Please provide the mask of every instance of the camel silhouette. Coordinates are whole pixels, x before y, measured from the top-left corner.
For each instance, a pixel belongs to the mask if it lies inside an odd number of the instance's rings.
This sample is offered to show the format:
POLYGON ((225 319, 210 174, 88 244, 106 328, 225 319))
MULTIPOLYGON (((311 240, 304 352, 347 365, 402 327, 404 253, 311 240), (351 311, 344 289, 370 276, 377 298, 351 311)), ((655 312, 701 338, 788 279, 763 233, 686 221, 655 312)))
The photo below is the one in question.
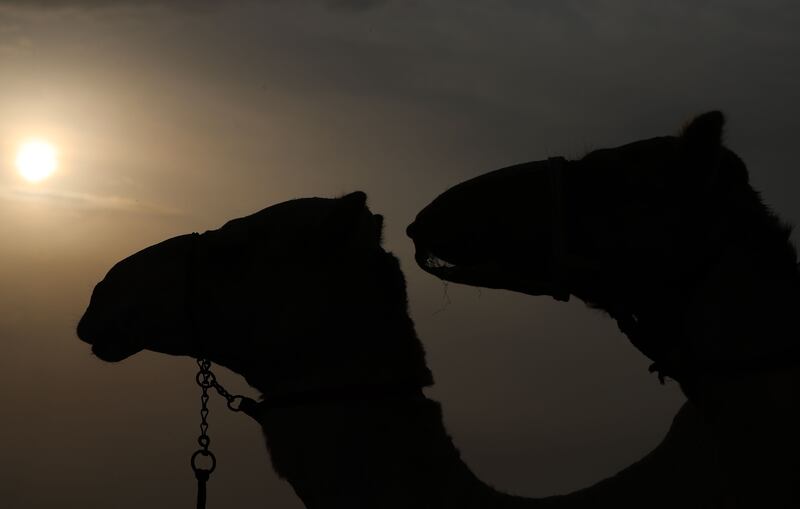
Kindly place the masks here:
POLYGON ((396 258, 381 247, 382 218, 368 211, 365 194, 358 192, 336 199, 300 199, 276 205, 248 217, 233 220, 217 230, 180 236, 152 246, 116 264, 97 286, 76 331, 100 360, 118 362, 144 349, 175 355, 207 358, 240 374, 264 396, 254 416, 262 427, 275 471, 290 483, 307 508, 446 508, 711 507, 718 493, 703 472, 711 471, 712 453, 698 454, 707 449, 695 414, 681 412, 663 444, 644 459, 611 478, 575 493, 541 499, 528 499, 501 493, 476 478, 463 462, 443 425, 440 404, 424 396, 421 389, 434 383, 407 309, 405 283, 396 258))
MULTIPOLYGON (((795 249, 789 239, 791 229, 766 207, 750 184, 747 168, 738 156, 722 144, 724 115, 714 110, 692 120, 680 134, 639 141, 616 148, 597 150, 576 161, 554 158, 507 167, 464 182, 444 192, 422 211, 406 231, 415 242, 417 263, 429 273, 452 282, 566 299, 574 296, 614 317, 633 345, 653 361, 650 370, 677 380, 688 398, 671 433, 662 447, 685 447, 698 440, 696 452, 682 459, 705 465, 697 474, 705 478, 704 491, 717 494, 701 507, 800 507, 800 439, 800 398, 798 312, 800 308, 800 280, 795 249)), ((678 484, 682 474, 676 471, 666 474, 678 484)), ((698 500, 689 498, 684 503, 695 506, 698 500)))

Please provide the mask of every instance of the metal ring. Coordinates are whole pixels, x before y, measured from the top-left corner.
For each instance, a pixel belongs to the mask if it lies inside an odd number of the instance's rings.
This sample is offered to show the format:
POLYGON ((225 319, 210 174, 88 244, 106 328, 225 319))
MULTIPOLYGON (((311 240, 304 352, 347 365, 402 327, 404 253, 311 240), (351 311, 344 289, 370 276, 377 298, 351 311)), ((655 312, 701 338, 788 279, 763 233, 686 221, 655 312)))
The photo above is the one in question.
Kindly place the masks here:
POLYGON ((207 389, 212 387, 216 381, 215 375, 211 371, 206 372, 200 371, 196 375, 196 383, 201 387, 207 389), (208 378, 203 379, 204 375, 208 378))
POLYGON ((243 400, 244 402, 244 397, 240 395, 236 395, 238 396, 234 396, 227 400, 227 406, 230 410, 234 412, 238 412, 242 411, 241 407, 243 400), (239 399, 239 404, 235 407, 234 404, 239 399))
POLYGON ((193 454, 191 458, 191 465, 192 469, 196 472, 205 470, 209 475, 213 472, 216 466, 216 459, 213 453, 208 450, 200 449, 193 454), (202 455, 211 458, 211 465, 209 469, 203 469, 199 467, 195 464, 197 459, 198 455, 202 455))

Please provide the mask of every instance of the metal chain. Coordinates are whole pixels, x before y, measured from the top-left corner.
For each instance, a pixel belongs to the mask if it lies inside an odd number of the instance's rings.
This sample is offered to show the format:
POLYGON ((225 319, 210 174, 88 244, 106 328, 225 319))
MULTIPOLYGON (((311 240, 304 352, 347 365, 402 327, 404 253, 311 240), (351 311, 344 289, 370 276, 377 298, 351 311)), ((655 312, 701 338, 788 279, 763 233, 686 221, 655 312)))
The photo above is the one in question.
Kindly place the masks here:
POLYGON ((200 435, 197 440, 200 447, 191 457, 191 465, 198 483, 197 509, 205 509, 206 499, 206 483, 216 466, 216 459, 213 453, 209 450, 210 442, 210 438, 208 435, 208 424, 207 419, 209 411, 207 405, 209 399, 208 390, 215 382, 215 377, 210 368, 211 362, 206 359, 197 359, 199 370, 196 376, 196 382, 201 388, 201 407, 200 414, 201 418, 200 431, 200 435), (199 466, 197 462, 199 456, 204 456, 210 460, 210 464, 207 469, 199 466))
MULTIPOLYGON (((257 403, 249 398, 231 394, 217 382, 217 378, 211 370, 211 361, 203 357, 197 357, 197 364, 198 370, 195 380, 201 389, 200 402, 200 436, 196 438, 200 448, 192 454, 191 463, 197 483, 197 509, 206 509, 206 484, 211 474, 217 466, 217 458, 208 448, 211 444, 211 439, 208 435, 208 390, 213 387, 225 400, 228 406, 232 411, 237 412, 244 410, 247 415, 254 416, 253 409, 257 407, 257 403), (198 459, 202 455, 205 459, 206 467, 198 465, 198 459)), ((186 276, 186 316, 193 337, 197 337, 199 341, 199 352, 204 356, 205 349, 202 340, 204 336, 197 334, 194 296, 197 289, 197 253, 200 236, 197 232, 190 234, 191 244, 188 254, 186 276)))
MULTIPOLYGON (((240 395, 232 395, 217 382, 214 374, 211 370, 211 361, 199 356, 196 360, 199 370, 196 376, 196 382, 201 389, 200 434, 197 440, 200 448, 192 454, 190 463, 198 483, 197 509, 205 509, 206 497, 206 484, 211 474, 216 467, 216 458, 209 448, 211 440, 208 434, 208 413, 209 389, 214 388, 218 394, 225 398, 228 408, 236 413, 242 411, 255 419, 258 405, 254 400, 240 395), (198 460, 201 455, 206 459, 206 467, 198 466, 198 460)), ((205 349, 202 341, 203 336, 197 334, 194 299, 196 288, 197 244, 200 238, 200 234, 194 233, 189 237, 192 243, 189 251, 187 263, 186 300, 187 320, 194 337, 199 339, 199 352, 204 356, 205 349)))
MULTIPOLYGON (((216 465, 216 458, 209 448, 211 440, 208 434, 208 424, 207 419, 209 412, 208 406, 209 396, 208 392, 211 387, 226 400, 227 407, 234 412, 239 412, 249 405, 256 405, 255 401, 243 396, 230 394, 222 385, 218 383, 214 374, 211 370, 211 360, 198 358, 196 362, 199 368, 196 378, 197 385, 201 388, 200 435, 197 440, 200 447, 191 457, 191 465, 198 483, 197 509, 205 509, 206 497, 206 484, 216 465), (211 464, 206 469, 196 464, 199 456, 207 457, 211 464)), ((246 412, 251 416, 251 412, 246 412)))

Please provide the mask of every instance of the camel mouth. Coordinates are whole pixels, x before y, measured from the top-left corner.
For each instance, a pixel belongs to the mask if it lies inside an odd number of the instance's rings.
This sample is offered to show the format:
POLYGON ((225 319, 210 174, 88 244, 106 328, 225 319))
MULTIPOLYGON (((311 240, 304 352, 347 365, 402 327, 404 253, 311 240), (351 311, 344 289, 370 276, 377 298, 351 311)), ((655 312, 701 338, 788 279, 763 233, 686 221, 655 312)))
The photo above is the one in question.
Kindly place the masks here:
POLYGON ((425 270, 438 275, 439 274, 445 275, 460 267, 460 266, 437 254, 433 250, 419 246, 416 247, 415 259, 418 265, 425 270))
POLYGON ((494 288, 498 287, 500 276, 500 269, 496 263, 486 260, 461 260, 451 254, 445 254, 431 247, 427 247, 416 244, 415 261, 425 271, 443 280, 451 282, 475 286, 481 286, 489 288, 494 288))
POLYGON ((92 353, 98 358, 103 361, 112 363, 124 360, 141 351, 142 349, 126 341, 120 341, 118 337, 114 342, 103 342, 93 344, 91 348, 92 353))
POLYGON ((98 330, 87 326, 86 320, 81 320, 78 326, 77 334, 80 340, 91 345, 91 352, 99 359, 106 362, 119 362, 137 353, 142 350, 128 335, 120 331, 98 330))
POLYGON ((434 208, 429 204, 406 229, 407 236, 413 241, 415 249, 415 260, 419 267, 431 274, 446 281, 470 285, 496 288, 502 278, 501 267, 505 262, 499 259, 490 233, 481 232, 477 233, 463 231, 438 217, 434 208))
POLYGON ((429 247, 415 241, 415 262, 425 271, 444 281, 472 286, 494 289, 502 289, 520 292, 538 296, 549 295, 563 301, 562 289, 547 272, 536 273, 519 264, 515 260, 499 259, 491 257, 459 257, 460 250, 456 250, 452 253, 445 247, 429 247))

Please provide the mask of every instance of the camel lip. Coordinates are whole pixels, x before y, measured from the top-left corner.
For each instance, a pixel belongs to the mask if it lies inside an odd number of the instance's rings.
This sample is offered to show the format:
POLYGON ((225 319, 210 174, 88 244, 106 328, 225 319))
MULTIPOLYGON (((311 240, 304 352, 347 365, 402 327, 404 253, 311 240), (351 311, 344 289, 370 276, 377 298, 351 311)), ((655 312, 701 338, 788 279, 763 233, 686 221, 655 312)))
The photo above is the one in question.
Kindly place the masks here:
POLYGON ((79 339, 85 343, 92 345, 99 334, 98 333, 97 328, 90 324, 91 320, 87 319, 87 314, 84 314, 80 320, 76 328, 76 333, 79 339))
POLYGON ((474 256, 474 250, 466 249, 460 246, 465 243, 457 240, 445 241, 432 241, 429 239, 425 239, 418 237, 412 237, 415 248, 415 257, 418 264, 423 267, 447 268, 452 269, 457 267, 462 268, 484 265, 487 261, 478 256, 474 256))
POLYGON ((488 263, 456 263, 445 257, 435 252, 432 248, 428 248, 418 245, 415 254, 415 261, 425 271, 439 278, 447 281, 465 284, 479 284, 484 282, 481 279, 480 275, 484 270, 492 265, 488 263))
POLYGON ((508 269, 504 264, 491 260, 469 263, 463 263, 455 264, 436 254, 431 250, 423 248, 416 251, 415 260, 422 269, 440 279, 454 283, 493 289, 508 289, 534 295, 554 295, 552 286, 545 282, 519 280, 513 277, 509 276, 508 269))
POLYGON ((104 330, 102 331, 90 329, 85 325, 86 322, 82 320, 78 328, 78 336, 81 341, 91 345, 91 352, 100 359, 106 362, 118 362, 127 358, 143 350, 136 345, 134 341, 121 331, 116 331, 104 330))
POLYGON ((415 260, 420 267, 427 271, 440 271, 455 268, 457 265, 446 258, 437 254, 432 248, 429 248, 415 242, 415 260))
POLYGON ((107 362, 119 362, 141 351, 142 349, 125 340, 119 341, 112 342, 108 341, 93 344, 91 348, 92 353, 101 360, 107 362))

